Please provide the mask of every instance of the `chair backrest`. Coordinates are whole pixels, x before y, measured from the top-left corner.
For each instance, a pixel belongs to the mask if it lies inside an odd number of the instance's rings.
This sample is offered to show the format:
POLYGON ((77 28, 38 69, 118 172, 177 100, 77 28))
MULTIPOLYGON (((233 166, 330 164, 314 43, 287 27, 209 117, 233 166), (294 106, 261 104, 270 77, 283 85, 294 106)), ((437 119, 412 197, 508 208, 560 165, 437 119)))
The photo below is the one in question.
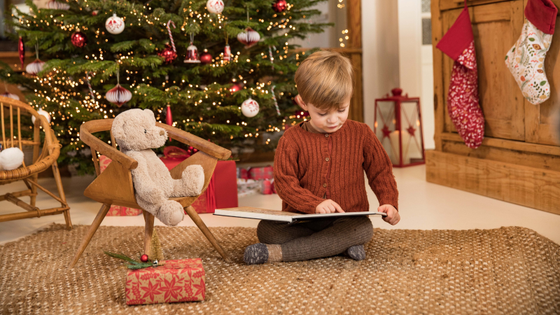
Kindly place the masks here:
POLYGON ((0 180, 11 180, 27 176, 36 173, 41 172, 50 166, 58 157, 60 150, 59 144, 46 118, 30 106, 20 101, 6 97, 0 96, 0 122, 1 134, 0 143, 4 149, 14 147, 19 147, 22 151, 24 146, 33 146, 33 156, 32 165, 23 165, 23 167, 10 171, 0 171, 0 180), (41 129, 45 132, 44 143, 41 142, 41 129), (35 117, 35 123, 32 123, 31 117, 35 117))

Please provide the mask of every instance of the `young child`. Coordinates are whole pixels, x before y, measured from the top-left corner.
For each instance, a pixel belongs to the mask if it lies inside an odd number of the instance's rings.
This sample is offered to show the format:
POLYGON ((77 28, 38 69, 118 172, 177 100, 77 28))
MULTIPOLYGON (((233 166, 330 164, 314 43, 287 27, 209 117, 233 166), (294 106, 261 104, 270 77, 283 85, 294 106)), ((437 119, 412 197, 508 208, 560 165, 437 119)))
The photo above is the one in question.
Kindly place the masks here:
MULTIPOLYGON (((295 100, 302 109, 309 112, 310 120, 294 126, 286 131, 280 140, 275 154, 274 169, 275 188, 282 201, 282 211, 309 213, 323 213, 369 211, 364 175, 365 170, 370 186, 378 198, 380 206, 376 211, 388 214, 383 219, 393 225, 399 222, 397 186, 392 172, 392 164, 384 149, 367 124, 347 120, 353 88, 352 66, 349 60, 336 52, 320 51, 314 53, 302 62, 295 75, 298 93, 295 100)), ((355 260, 366 259, 364 244, 373 237, 373 226, 368 216, 316 219, 298 223, 289 223, 273 221, 261 221, 256 229, 260 243, 247 246, 243 260, 248 264, 261 264, 266 262, 295 261, 326 257, 344 253, 355 260)))

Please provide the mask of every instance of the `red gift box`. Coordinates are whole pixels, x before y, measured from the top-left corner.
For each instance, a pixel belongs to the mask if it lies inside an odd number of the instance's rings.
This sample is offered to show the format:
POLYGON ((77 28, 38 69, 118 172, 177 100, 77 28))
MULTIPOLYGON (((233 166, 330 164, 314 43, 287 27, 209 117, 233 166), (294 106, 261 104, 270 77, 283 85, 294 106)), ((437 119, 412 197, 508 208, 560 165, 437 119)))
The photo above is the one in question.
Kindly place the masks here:
MULTIPOLYGON (((134 216, 138 215, 142 213, 142 210, 139 209, 126 207, 122 206, 112 205, 109 210, 107 214, 107 216, 134 216)), ((101 155, 99 159, 100 167, 100 171, 103 172, 108 166, 111 162, 112 160, 106 156, 102 155, 101 155)))
POLYGON ((194 301, 201 301, 205 299, 205 272, 200 258, 194 259, 170 260, 161 262, 164 266, 151 267, 135 270, 128 270, 126 280, 126 305, 134 305, 164 303, 194 301))
MULTIPOLYGON (((197 213, 214 213, 216 208, 224 208, 237 207, 238 203, 236 173, 236 166, 235 161, 218 161, 211 180, 207 188, 191 206, 195 209, 197 213), (219 191, 219 195, 214 193, 219 191)), ((191 155, 188 152, 180 148, 171 146, 164 149, 164 155, 161 159, 167 167, 169 171, 191 155)))
POLYGON ((273 167, 271 166, 268 166, 264 167, 252 167, 248 169, 249 177, 250 179, 259 180, 269 179, 273 179, 274 175, 273 174, 273 167))

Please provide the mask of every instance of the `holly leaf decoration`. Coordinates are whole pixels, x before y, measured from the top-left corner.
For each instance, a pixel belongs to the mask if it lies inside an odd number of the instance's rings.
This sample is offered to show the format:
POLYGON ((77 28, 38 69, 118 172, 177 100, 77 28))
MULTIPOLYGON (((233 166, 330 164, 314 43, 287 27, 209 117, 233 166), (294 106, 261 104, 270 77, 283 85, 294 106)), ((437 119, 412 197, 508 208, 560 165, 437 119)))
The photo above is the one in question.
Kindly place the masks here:
POLYGON ((546 83, 546 81, 542 81, 538 84, 540 84, 540 86, 544 86, 546 83))

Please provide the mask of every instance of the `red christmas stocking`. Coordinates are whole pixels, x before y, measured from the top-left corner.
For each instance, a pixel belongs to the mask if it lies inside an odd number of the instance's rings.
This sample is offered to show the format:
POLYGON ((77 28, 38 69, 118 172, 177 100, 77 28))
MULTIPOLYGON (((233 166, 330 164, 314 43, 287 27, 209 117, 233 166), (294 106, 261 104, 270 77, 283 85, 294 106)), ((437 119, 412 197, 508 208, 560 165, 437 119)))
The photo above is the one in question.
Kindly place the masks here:
POLYGON ((460 136, 461 136, 467 147, 475 149, 481 145, 484 134, 484 119, 482 111, 479 105, 477 66, 474 45, 474 39, 467 5, 465 0, 465 7, 453 25, 440 41, 436 47, 454 60, 454 62, 448 94, 447 106, 449 114, 460 136))

